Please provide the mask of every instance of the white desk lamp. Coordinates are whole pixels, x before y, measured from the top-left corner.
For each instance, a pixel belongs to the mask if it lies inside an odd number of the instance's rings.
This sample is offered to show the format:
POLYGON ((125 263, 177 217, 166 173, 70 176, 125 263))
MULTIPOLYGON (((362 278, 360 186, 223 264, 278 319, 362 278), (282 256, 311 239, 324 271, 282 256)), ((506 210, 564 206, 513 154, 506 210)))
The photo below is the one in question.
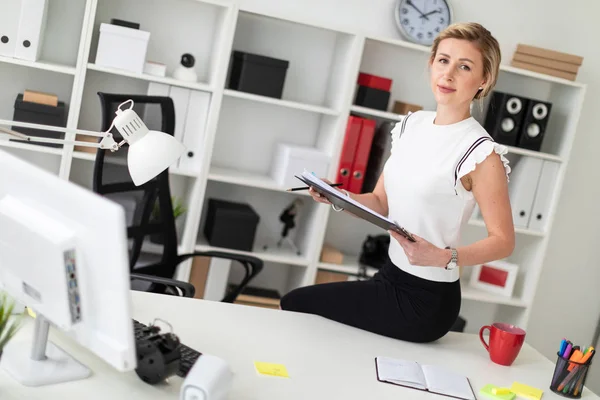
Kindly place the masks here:
POLYGON ((102 133, 77 129, 68 129, 60 127, 19 122, 15 121, 0 120, 0 125, 29 128, 59 132, 73 132, 96 137, 102 137, 101 141, 97 143, 38 137, 33 137, 5 128, 0 127, 0 131, 26 141, 44 143, 71 144, 81 146, 94 147, 109 150, 116 152, 127 142, 129 146, 127 163, 130 175, 135 185, 140 186, 161 173, 176 161, 187 149, 171 135, 158 131, 149 130, 142 120, 133 109, 133 100, 127 100, 117 107, 116 116, 113 120, 111 126, 107 131, 102 133), (114 125, 124 140, 117 144, 110 132, 114 125), (121 106, 131 101, 131 107, 122 111, 121 106))

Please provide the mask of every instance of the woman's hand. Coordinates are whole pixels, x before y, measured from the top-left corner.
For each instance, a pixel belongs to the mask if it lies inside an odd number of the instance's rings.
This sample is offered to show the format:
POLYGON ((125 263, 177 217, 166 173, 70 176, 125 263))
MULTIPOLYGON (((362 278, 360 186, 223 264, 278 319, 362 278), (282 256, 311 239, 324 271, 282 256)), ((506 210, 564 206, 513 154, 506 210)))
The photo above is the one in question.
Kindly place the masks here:
POLYGON ((436 246, 422 238, 414 234, 412 235, 416 241, 412 242, 395 231, 389 231, 392 237, 397 240, 404 250, 410 264, 417 266, 428 266, 445 267, 450 259, 451 257, 451 251, 446 249, 442 249, 436 246))
MULTIPOLYGON (((331 204, 327 199, 327 198, 323 196, 311 187, 309 189, 309 193, 315 201, 326 204, 330 205, 331 204)), ((333 183, 332 182, 326 179, 321 179, 325 182, 331 185, 333 183)))

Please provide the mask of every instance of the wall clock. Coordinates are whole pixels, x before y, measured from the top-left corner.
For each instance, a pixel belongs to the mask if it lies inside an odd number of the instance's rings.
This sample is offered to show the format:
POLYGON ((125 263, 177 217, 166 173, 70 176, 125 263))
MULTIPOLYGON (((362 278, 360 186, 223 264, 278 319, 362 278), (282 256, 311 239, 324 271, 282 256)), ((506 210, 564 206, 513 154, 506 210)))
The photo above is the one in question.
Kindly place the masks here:
POLYGON ((427 46, 432 45, 434 39, 442 30, 452 23, 452 10, 447 0, 398 0, 394 12, 397 26, 403 36, 408 40, 415 43, 427 46))

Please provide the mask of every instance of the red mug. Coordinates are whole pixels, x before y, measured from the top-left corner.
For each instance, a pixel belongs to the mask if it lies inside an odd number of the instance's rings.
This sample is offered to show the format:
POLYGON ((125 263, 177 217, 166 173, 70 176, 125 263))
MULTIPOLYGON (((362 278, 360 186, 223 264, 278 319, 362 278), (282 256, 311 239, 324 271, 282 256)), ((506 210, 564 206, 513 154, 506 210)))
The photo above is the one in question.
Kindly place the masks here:
POLYGON ((489 353, 491 360, 495 363, 506 366, 510 366, 514 361, 518 355, 521 349, 525 339, 526 332, 522 329, 513 325, 502 323, 495 323, 490 326, 488 325, 482 327, 479 333, 480 339, 486 349, 489 353), (483 333, 486 329, 490 329, 489 342, 489 346, 485 341, 483 337, 483 333))

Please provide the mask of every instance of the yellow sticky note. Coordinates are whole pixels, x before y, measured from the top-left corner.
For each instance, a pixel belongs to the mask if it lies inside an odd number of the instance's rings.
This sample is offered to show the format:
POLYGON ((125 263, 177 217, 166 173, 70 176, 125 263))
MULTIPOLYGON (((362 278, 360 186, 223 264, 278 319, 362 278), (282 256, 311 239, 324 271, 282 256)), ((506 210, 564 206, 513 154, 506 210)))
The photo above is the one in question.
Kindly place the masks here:
POLYGON ((519 396, 532 400, 540 400, 543 394, 543 390, 526 385, 518 382, 514 382, 511 387, 510 390, 515 393, 519 396))
POLYGON ((283 364, 276 364, 272 363, 260 362, 255 361, 254 363, 256 369, 259 374, 266 375, 282 377, 289 378, 288 372, 286 368, 283 364))
POLYGON ((508 389, 506 388, 502 388, 496 387, 492 389, 492 393, 495 395, 503 395, 511 393, 512 392, 508 389))
POLYGON ((516 394, 505 388, 500 388, 495 386, 491 384, 488 384, 481 389, 479 393, 487 399, 500 400, 514 400, 516 394))

